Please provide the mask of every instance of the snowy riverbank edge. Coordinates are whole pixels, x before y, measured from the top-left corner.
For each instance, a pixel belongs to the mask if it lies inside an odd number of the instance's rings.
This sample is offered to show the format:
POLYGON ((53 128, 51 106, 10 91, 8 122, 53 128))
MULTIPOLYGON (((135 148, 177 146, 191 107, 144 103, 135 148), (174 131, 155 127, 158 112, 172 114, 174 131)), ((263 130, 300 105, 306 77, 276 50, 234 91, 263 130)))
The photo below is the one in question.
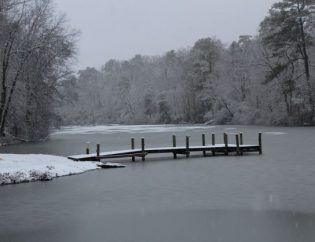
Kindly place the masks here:
POLYGON ((78 162, 72 161, 64 157, 55 156, 49 155, 38 155, 28 154, 24 155, 8 154, 0 154, 0 185, 22 183, 40 180, 43 181, 51 180, 56 177, 66 176, 70 175, 79 174, 87 171, 101 169, 97 166, 103 163, 98 162, 78 162))
POLYGON ((12 136, 8 135, 4 136, 6 137, 0 137, 0 147, 2 147, 12 145, 19 144, 25 142, 26 142, 26 141, 18 139, 12 136))

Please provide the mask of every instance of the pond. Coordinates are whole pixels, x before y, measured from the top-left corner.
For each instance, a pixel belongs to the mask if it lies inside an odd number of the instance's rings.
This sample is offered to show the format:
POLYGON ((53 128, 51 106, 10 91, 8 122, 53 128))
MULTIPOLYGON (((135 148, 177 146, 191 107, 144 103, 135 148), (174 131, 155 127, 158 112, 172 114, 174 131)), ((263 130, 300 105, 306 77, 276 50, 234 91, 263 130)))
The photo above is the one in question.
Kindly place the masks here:
MULTIPOLYGON (((59 178, 49 182, 37 182, 0 187, 0 241, 111 241, 133 241, 137 242, 160 241, 188 242, 195 241, 267 242, 315 241, 315 128, 307 127, 298 128, 245 126, 187 126, 183 125, 149 126, 125 126, 114 125, 90 127, 64 127, 58 131, 54 131, 49 140, 0 148, 2 153, 37 153, 67 156, 84 152, 86 142, 90 142, 93 150, 96 143, 100 143, 103 151, 116 150, 130 148, 130 137, 135 137, 139 147, 141 137, 146 138, 146 145, 152 147, 166 146, 171 144, 171 135, 176 133, 179 145, 184 145, 186 135, 191 136, 191 145, 201 145, 201 133, 207 134, 207 142, 210 143, 211 133, 217 133, 217 142, 222 142, 222 132, 230 133, 243 132, 245 143, 257 143, 258 132, 263 132, 263 155, 253 154, 241 156, 228 156, 204 157, 200 154, 187 159, 183 157, 173 161, 171 154, 161 157, 150 156, 145 162, 138 160, 134 164, 129 160, 120 161, 127 165, 125 169, 101 170, 88 172, 81 175, 59 178)), ((230 135, 231 143, 236 139, 230 135)))

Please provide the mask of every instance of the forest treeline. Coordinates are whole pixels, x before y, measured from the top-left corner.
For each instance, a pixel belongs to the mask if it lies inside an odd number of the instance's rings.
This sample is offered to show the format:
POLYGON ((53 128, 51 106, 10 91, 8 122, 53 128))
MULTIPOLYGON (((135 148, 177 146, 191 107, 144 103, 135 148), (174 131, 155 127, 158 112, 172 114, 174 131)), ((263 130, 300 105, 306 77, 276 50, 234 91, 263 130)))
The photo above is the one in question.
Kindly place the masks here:
POLYGON ((261 22, 258 36, 240 36, 238 40, 227 46, 217 39, 213 38, 198 39, 192 48, 172 50, 161 56, 145 56, 137 55, 132 59, 124 61, 110 60, 100 70, 89 68, 79 71, 78 76, 74 76, 65 82, 61 91, 67 98, 58 112, 66 124, 93 124, 116 123, 132 124, 179 123, 245 124, 276 125, 313 125, 315 121, 315 51, 314 47, 315 35, 314 9, 315 5, 314 0, 284 0, 273 5, 265 19, 261 22))
POLYGON ((169 51, 161 56, 144 56, 138 55, 127 61, 109 60, 101 69, 89 68, 80 71, 75 76, 70 67, 75 54, 77 32, 68 27, 64 16, 59 16, 54 9, 52 0, 0 0, 0 137, 12 136, 25 140, 37 140, 48 136, 51 127, 59 124, 102 124, 113 123, 136 124, 175 123, 249 124, 284 125, 313 125, 315 121, 315 46, 315 5, 314 0, 284 0, 273 5, 265 19, 261 22, 257 36, 244 35, 228 46, 215 38, 200 39, 190 48, 169 51))
POLYGON ((58 16, 51 0, 0 0, 0 137, 16 137, 23 140, 37 140, 46 137, 49 133, 50 127, 60 119, 56 112, 54 105, 57 101, 62 99, 58 90, 63 80, 68 79, 72 72, 69 68, 71 59, 74 57, 77 32, 68 28, 64 16, 58 16))

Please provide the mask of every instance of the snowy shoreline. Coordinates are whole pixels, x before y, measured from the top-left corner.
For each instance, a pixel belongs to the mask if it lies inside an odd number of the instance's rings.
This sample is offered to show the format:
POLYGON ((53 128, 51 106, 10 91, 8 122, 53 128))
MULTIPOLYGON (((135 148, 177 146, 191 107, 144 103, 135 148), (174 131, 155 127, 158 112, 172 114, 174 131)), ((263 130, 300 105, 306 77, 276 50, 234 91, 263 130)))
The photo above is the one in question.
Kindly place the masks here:
POLYGON ((14 137, 7 134, 5 137, 0 137, 0 147, 2 147, 12 145, 19 144, 25 142, 26 142, 26 141, 18 139, 14 137))
POLYGON ((97 166, 103 163, 98 162, 78 162, 72 161, 64 157, 48 155, 42 155, 28 154, 24 155, 8 154, 0 154, 0 185, 13 184, 23 183, 28 182, 41 180, 42 181, 47 181, 57 177, 79 174, 87 171, 101 169, 97 166))

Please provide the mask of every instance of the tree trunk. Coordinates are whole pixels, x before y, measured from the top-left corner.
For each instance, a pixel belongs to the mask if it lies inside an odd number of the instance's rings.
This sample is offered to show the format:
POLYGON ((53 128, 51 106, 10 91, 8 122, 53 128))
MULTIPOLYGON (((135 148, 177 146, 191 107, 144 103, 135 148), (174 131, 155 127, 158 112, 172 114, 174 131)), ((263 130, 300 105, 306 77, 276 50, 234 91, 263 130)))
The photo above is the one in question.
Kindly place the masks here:
MULTIPOLYGON (((306 39, 305 34, 303 21, 301 15, 299 18, 299 22, 301 34, 301 41, 302 39, 301 48, 301 52, 304 64, 304 68, 305 72, 307 87, 308 97, 309 103, 311 107, 312 116, 311 119, 313 118, 315 114, 315 110, 314 103, 312 87, 310 75, 309 61, 309 57, 307 52, 306 43, 306 39)), ((299 11, 300 14, 300 8, 298 11, 299 11)), ((313 121, 311 120, 310 120, 311 122, 313 121)))

